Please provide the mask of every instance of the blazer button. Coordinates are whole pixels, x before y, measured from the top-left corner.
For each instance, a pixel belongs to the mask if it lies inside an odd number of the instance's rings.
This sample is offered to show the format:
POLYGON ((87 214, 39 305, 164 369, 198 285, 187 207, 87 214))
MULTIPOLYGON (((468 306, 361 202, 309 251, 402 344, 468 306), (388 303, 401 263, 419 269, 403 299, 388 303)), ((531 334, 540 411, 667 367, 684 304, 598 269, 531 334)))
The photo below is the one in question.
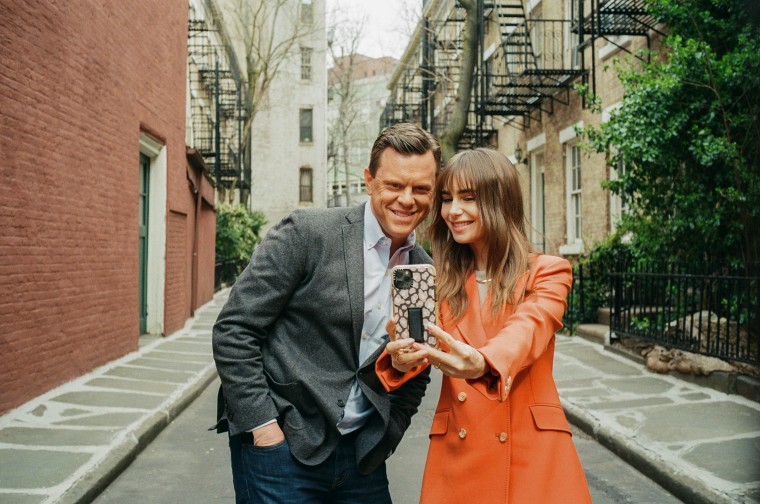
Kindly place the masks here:
POLYGON ((511 388, 512 382, 512 377, 510 376, 508 376, 505 387, 504 392, 507 396, 511 388))
POLYGON ((467 396, 466 392, 463 391, 459 393, 457 397, 460 402, 462 402, 466 401, 467 397, 467 396))
POLYGON ((463 428, 459 430, 458 436, 459 434, 460 439, 465 439, 466 435, 467 437, 467 433, 466 429, 463 428))
POLYGON ((340 398, 337 402, 337 404, 339 407, 343 407, 345 406, 345 402, 341 399, 340 398))
POLYGON ((508 439, 508 434, 505 432, 501 432, 498 436, 498 438, 501 443, 505 443, 508 439))

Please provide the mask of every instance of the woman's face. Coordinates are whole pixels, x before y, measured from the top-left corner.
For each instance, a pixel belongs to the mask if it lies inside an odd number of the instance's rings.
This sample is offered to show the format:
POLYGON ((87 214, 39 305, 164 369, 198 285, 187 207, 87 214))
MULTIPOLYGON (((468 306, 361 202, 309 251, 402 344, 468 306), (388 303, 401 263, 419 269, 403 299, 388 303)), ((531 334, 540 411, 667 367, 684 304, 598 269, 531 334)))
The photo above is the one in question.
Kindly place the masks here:
POLYGON ((444 189, 441 194, 441 216, 446 223, 456 243, 470 245, 477 258, 480 254, 485 243, 486 234, 477 203, 477 197, 473 189, 466 187, 459 187, 457 183, 452 181, 449 187, 444 189))

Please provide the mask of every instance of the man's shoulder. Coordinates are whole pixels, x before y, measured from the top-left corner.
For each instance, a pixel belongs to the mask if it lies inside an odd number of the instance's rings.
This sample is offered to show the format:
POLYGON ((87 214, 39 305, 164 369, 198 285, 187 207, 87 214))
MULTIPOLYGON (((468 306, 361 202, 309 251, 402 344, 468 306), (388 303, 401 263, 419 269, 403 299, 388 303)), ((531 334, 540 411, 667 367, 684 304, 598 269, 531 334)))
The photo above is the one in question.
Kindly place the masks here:
POLYGON ((299 208, 292 211, 287 218, 296 222, 310 223, 316 225, 324 224, 347 223, 353 220, 357 217, 360 219, 363 215, 363 207, 360 205, 353 207, 310 208, 299 208))

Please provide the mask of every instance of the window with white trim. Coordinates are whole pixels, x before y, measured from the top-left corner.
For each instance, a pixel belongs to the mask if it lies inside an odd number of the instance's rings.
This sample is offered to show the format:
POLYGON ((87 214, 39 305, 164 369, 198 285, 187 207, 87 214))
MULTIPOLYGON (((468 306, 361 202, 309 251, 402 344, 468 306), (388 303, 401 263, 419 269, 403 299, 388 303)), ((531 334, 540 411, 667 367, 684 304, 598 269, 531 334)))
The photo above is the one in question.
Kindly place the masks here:
POLYGON ((566 166, 568 181, 568 219, 567 240, 568 244, 576 243, 582 241, 582 205, 581 162, 581 148, 576 144, 566 144, 566 166))
POLYGON ((314 16, 313 11, 314 11, 313 0, 302 0, 300 7, 300 20, 302 24, 312 24, 314 16))
POLYGON ((304 47, 300 47, 301 55, 301 81, 310 81, 312 78, 312 48, 304 47))
POLYGON ((299 129, 300 127, 299 139, 301 143, 313 143, 313 109, 309 108, 304 108, 299 110, 299 129))
POLYGON ((301 167, 299 175, 299 202, 313 202, 313 172, 312 168, 306 167, 301 167))

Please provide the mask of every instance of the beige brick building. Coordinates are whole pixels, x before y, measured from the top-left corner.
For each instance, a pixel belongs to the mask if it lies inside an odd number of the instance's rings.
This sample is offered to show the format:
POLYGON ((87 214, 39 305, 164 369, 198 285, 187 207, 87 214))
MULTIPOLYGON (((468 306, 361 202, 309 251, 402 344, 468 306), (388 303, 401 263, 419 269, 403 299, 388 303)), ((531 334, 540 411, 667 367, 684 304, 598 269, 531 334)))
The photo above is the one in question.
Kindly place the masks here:
MULTIPOLYGON (((619 104, 624 93, 612 67, 614 60, 654 46, 658 36, 654 20, 631 0, 619 0, 603 2, 530 0, 493 3, 478 1, 477 61, 467 128, 458 148, 489 146, 507 154, 521 173, 526 207, 532 228, 531 237, 536 247, 549 253, 574 257, 587 252, 612 231, 624 205, 600 184, 618 175, 603 156, 583 151, 577 128, 601 123, 619 104), (577 93, 576 86, 586 86, 600 101, 602 111, 591 111, 590 101, 577 93)), ((440 135, 451 117, 460 70, 466 13, 454 0, 430 0, 425 6, 420 23, 392 79, 384 124, 411 120, 440 135)))

